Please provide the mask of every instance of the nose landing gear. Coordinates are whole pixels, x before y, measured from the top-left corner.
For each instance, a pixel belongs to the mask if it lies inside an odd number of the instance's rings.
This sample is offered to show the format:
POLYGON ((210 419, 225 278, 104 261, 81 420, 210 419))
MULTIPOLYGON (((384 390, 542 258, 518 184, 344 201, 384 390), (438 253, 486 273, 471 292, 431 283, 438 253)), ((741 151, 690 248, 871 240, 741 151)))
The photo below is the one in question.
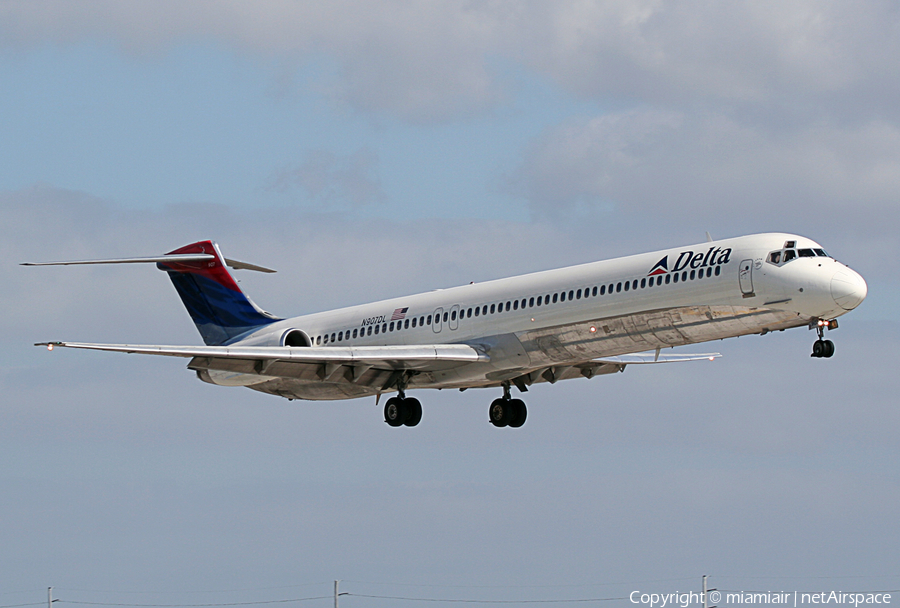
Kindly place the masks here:
POLYGON ((827 327, 829 330, 838 328, 837 320, 834 319, 830 320, 818 319, 810 322, 810 328, 815 328, 817 332, 818 338, 813 345, 813 351, 810 356, 817 358, 828 358, 832 357, 835 351, 834 343, 830 340, 824 339, 824 331, 827 327))

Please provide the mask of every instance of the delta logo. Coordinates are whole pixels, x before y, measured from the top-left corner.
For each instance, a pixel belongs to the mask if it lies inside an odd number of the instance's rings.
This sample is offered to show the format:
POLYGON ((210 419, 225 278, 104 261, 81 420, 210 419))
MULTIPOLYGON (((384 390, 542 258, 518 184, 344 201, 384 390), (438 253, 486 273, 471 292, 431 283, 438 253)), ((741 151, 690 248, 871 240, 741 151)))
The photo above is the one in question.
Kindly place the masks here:
MULTIPOLYGON (((732 249, 728 248, 722 249, 718 247, 710 247, 708 251, 704 252, 685 251, 680 253, 671 268, 671 272, 678 272, 688 268, 695 269, 710 266, 716 266, 729 263, 732 249)), ((670 270, 668 266, 668 255, 666 255, 655 264, 650 270, 647 276, 654 276, 668 273, 670 270)))

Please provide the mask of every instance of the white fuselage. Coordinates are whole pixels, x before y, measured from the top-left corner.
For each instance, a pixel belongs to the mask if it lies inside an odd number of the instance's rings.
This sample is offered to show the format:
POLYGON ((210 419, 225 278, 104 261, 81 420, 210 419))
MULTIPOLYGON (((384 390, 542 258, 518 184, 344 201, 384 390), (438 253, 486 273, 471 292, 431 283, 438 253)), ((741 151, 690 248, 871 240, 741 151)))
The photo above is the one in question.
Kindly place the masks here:
MULTIPOLYGON (((412 377, 409 387, 460 388, 497 385, 511 380, 548 381, 615 371, 590 365, 593 359, 808 325, 812 319, 833 319, 856 307, 866 297, 866 284, 857 273, 823 253, 819 244, 798 235, 774 233, 740 237, 445 289, 283 320, 240 338, 233 345, 282 345, 286 335, 300 331, 312 346, 367 346, 464 343, 489 354, 490 362, 465 363, 412 377)), ((322 381, 322 377, 268 378, 257 374, 244 378, 210 372, 207 381, 248 386, 261 391, 307 399, 349 398, 378 392, 370 382, 322 381)))

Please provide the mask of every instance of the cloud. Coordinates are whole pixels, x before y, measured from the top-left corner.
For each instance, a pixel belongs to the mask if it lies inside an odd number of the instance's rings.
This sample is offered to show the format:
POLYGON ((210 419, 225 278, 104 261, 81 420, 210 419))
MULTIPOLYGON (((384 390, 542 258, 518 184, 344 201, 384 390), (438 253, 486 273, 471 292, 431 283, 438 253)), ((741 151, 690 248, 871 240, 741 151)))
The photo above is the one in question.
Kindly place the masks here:
POLYGON ((308 152, 302 162, 296 167, 283 169, 275 173, 271 179, 270 189, 285 193, 298 186, 317 206, 334 207, 341 207, 345 205, 356 206, 385 202, 388 196, 383 192, 378 174, 378 155, 370 148, 363 148, 348 155, 340 156, 326 150, 316 150, 308 152))
POLYGON ((511 99, 501 64, 510 63, 552 80, 570 93, 604 103, 685 107, 700 104, 727 104, 739 111, 776 116, 790 114, 794 120, 825 116, 851 121, 860 113, 897 117, 894 100, 900 90, 900 78, 891 59, 900 53, 900 10, 893 3, 875 0, 852 3, 751 1, 720 3, 701 0, 673 4, 650 0, 535 2, 447 0, 422 4, 386 0, 364 3, 348 0, 323 3, 299 3, 283 0, 255 3, 233 0, 212 3, 198 0, 152 2, 36 0, 0 6, 0 31, 6 47, 25 47, 48 43, 108 41, 137 54, 160 52, 181 44, 209 41, 246 53, 295 61, 326 57, 337 66, 332 78, 318 84, 333 97, 361 111, 416 122, 444 121, 484 113, 511 99))
POLYGON ((582 207, 614 207, 630 213, 658 213, 667 218, 687 214, 722 219, 742 209, 795 225, 807 218, 816 223, 815 213, 828 217, 847 216, 845 221, 858 227, 876 218, 896 215, 896 196, 900 189, 900 126, 874 119, 857 125, 820 123, 773 129, 761 128, 719 113, 682 113, 653 109, 640 109, 575 120, 548 129, 528 149, 520 166, 509 177, 510 192, 527 198, 533 211, 542 216, 582 207))

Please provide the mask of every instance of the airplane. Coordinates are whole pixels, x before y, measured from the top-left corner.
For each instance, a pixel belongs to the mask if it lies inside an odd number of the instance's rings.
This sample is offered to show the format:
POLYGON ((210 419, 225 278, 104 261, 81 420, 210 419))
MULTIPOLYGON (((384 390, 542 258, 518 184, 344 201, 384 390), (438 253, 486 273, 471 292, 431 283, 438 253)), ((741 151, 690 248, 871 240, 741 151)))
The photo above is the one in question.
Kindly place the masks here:
POLYGON ((350 399, 396 392, 384 405, 384 419, 391 427, 416 426, 423 416, 420 401, 406 395, 409 389, 430 388, 444 389, 501 388, 503 393, 489 405, 489 422, 498 427, 522 427, 527 417, 526 404, 510 394, 513 386, 522 394, 533 384, 623 372, 627 365, 665 363, 715 359, 720 354, 663 354, 661 349, 804 326, 817 331, 811 357, 832 358, 836 347, 823 333, 838 328, 837 318, 856 308, 867 296, 867 284, 859 274, 827 254, 819 244, 800 235, 767 233, 714 241, 708 235, 704 243, 444 289, 290 318, 280 318, 257 307, 240 289, 227 268, 274 272, 269 268, 225 258, 214 241, 200 241, 156 257, 28 263, 33 266, 120 263, 154 263, 169 276, 206 346, 181 346, 42 342, 35 345, 190 358, 188 366, 202 381, 216 385, 244 387, 289 399, 324 400, 350 399))

